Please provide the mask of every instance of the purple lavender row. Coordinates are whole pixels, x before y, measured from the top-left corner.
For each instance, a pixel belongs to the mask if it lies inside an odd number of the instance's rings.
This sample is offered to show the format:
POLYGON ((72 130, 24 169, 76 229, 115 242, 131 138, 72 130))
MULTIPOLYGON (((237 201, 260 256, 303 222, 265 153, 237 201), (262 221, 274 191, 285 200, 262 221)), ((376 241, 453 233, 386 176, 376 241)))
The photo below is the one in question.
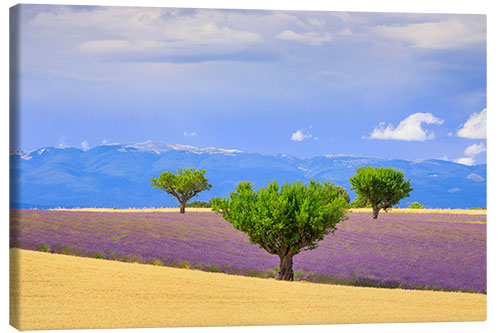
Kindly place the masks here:
MULTIPOLYGON (((444 290, 456 290, 486 293, 486 215, 446 214, 418 214, 400 213, 384 214, 376 221, 371 220, 368 213, 349 213, 349 219, 341 224, 335 234, 327 236, 314 251, 303 252, 294 257, 294 269, 299 279, 319 282, 391 287, 444 290)), ((34 250, 45 250, 82 256, 167 265, 181 265, 236 274, 264 276, 272 276, 279 265, 278 258, 249 243, 246 235, 236 230, 219 216, 213 213, 113 213, 13 210, 11 214, 10 246, 34 250)))

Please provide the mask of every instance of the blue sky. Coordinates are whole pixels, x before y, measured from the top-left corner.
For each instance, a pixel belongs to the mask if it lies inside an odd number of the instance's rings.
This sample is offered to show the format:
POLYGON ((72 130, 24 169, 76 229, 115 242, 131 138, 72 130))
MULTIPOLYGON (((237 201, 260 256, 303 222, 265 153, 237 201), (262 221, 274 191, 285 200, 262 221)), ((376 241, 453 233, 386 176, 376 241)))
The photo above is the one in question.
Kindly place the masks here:
POLYGON ((486 17, 482 15, 457 15, 333 12, 214 10, 151 8, 23 5, 18 7, 19 51, 19 93, 18 106, 20 140, 18 149, 28 150, 45 146, 75 146, 87 149, 106 142, 140 142, 149 140, 206 147, 210 146, 270 154, 281 153, 303 156, 330 154, 351 154, 415 160, 437 158, 468 164, 486 163, 486 17))

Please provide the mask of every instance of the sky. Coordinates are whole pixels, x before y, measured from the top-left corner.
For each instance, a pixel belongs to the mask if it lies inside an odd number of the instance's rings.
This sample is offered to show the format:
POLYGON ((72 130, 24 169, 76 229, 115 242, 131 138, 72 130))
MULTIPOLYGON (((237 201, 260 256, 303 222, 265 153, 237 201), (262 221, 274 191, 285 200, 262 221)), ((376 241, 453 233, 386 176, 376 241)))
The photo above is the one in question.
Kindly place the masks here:
POLYGON ((394 159, 442 159, 470 165, 486 163, 486 15, 411 14, 393 13, 236 10, 69 6, 21 5, 12 10, 13 44, 18 60, 11 69, 16 93, 12 107, 18 116, 12 149, 29 150, 47 146, 75 146, 86 150, 104 143, 157 141, 167 143, 240 150, 268 154, 287 154, 305 157, 330 154, 366 155, 394 159))

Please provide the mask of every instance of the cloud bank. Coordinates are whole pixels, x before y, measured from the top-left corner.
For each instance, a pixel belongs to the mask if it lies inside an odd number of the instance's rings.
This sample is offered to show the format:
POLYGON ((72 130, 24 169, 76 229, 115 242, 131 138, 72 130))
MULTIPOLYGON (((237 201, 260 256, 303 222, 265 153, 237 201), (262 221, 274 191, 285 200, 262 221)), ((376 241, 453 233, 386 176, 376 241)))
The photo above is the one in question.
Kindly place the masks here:
POLYGON ((378 25, 374 30, 376 35, 389 39, 398 41, 409 44, 413 47, 427 49, 455 49, 478 43, 486 43, 486 23, 482 15, 463 15, 436 22, 411 23, 406 25, 378 25))
POLYGON ((276 36, 276 38, 284 40, 295 41, 314 46, 319 46, 332 41, 332 37, 330 33, 326 33, 323 35, 319 34, 318 32, 312 31, 300 34, 290 30, 285 30, 276 36))

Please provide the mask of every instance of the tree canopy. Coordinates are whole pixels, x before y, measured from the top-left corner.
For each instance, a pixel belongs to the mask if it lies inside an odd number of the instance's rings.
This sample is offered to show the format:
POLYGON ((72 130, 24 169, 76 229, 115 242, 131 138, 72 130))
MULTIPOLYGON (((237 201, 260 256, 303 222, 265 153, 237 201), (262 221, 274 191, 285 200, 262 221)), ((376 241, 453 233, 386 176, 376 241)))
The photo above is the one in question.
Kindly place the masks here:
POLYGON ((188 201, 199 193, 205 190, 209 190, 212 186, 205 177, 205 170, 197 170, 193 168, 189 168, 187 169, 178 169, 176 174, 169 171, 161 173, 161 175, 157 178, 152 177, 150 185, 155 188, 163 190, 174 197, 179 201, 180 213, 185 213, 185 208, 188 201))
POLYGON ((334 186, 334 189, 339 192, 339 195, 343 197, 349 205, 350 202, 350 197, 346 189, 340 186, 334 186))
POLYGON ((413 209, 425 209, 425 205, 423 205, 417 202, 414 202, 409 205, 408 204, 408 208, 413 209))
POLYGON ((352 186, 351 189, 355 190, 359 198, 359 203, 365 200, 370 203, 373 211, 372 218, 377 220, 380 209, 384 209, 386 211, 402 199, 408 197, 410 192, 413 190, 410 185, 410 179, 405 180, 403 172, 389 167, 384 167, 374 168, 370 166, 357 169, 356 174, 349 179, 352 186))
POLYGON ((351 208, 370 208, 371 206, 371 205, 367 200, 366 198, 363 198, 359 196, 357 196, 352 202, 350 205, 351 208))
POLYGON ((257 244, 271 254, 279 255, 280 261, 280 270, 278 279, 293 281, 293 256, 299 253, 302 249, 309 250, 316 248, 325 235, 334 232, 338 223, 347 219, 345 215, 348 205, 341 193, 333 184, 327 181, 323 183, 310 180, 308 185, 301 182, 286 183, 281 186, 275 181, 269 181, 268 187, 257 190, 253 190, 251 183, 246 181, 240 182, 235 191, 229 194, 229 199, 214 198, 212 205, 212 210, 220 214, 237 229, 247 234, 251 243, 257 244))

